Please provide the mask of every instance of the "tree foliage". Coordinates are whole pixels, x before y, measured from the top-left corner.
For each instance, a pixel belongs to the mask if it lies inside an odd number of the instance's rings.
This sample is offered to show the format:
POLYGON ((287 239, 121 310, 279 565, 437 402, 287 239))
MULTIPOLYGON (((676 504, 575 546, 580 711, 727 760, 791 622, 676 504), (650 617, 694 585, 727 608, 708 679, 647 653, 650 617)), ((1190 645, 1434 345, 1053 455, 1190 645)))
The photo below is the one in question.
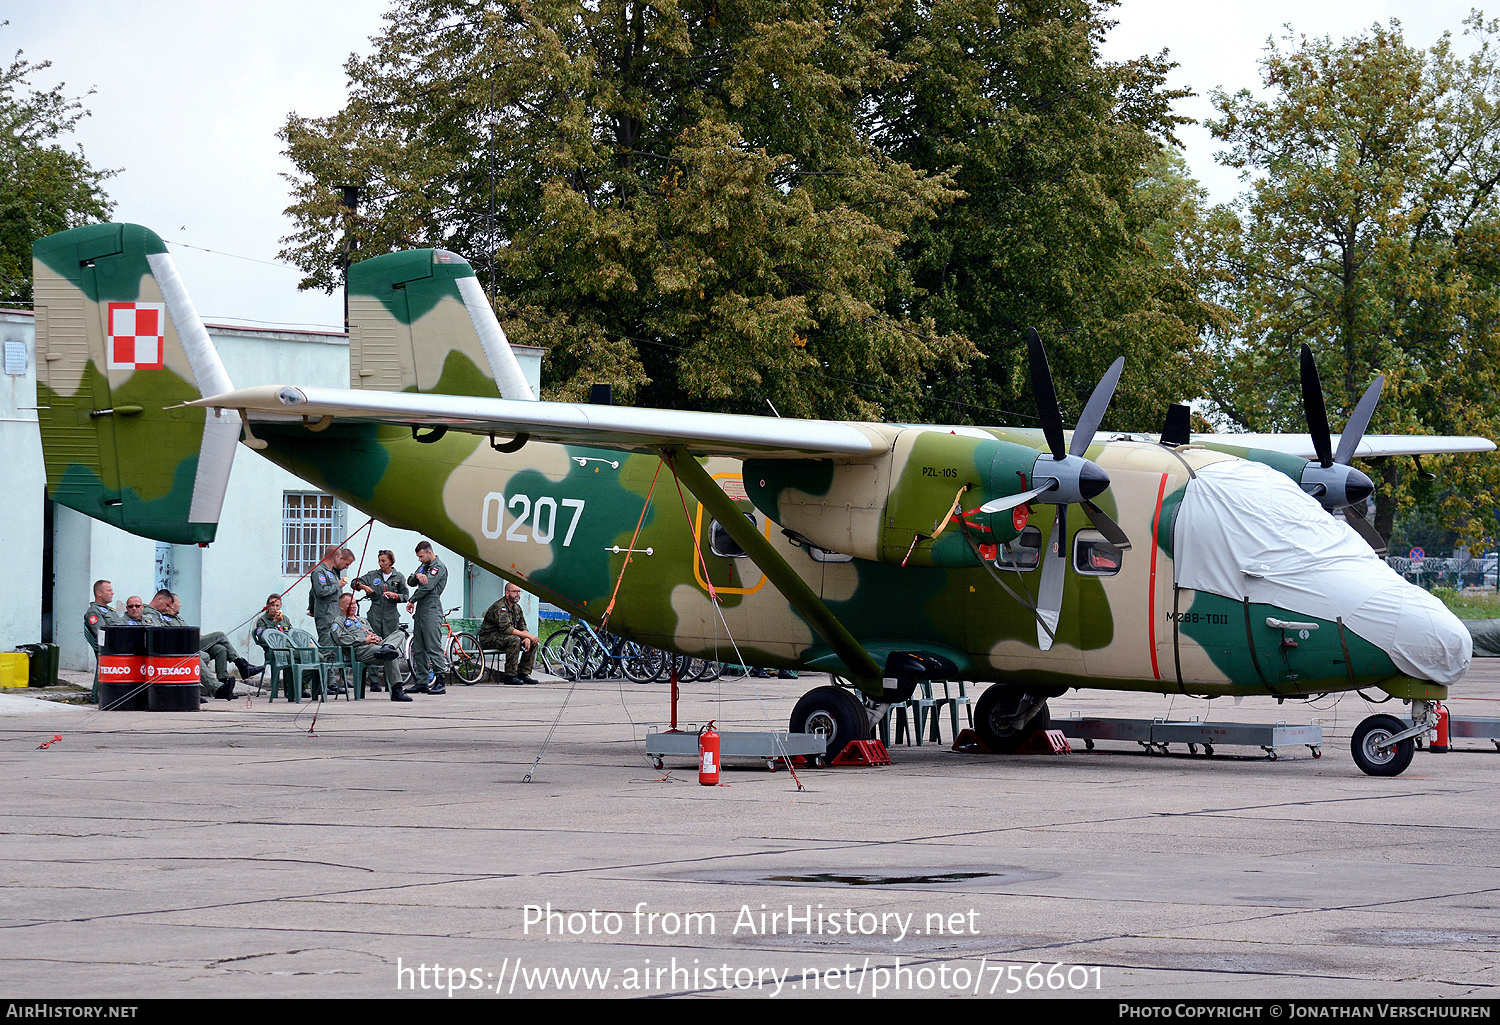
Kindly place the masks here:
MULTIPOLYGON (((1245 91, 1214 96, 1220 116, 1211 129, 1230 146, 1221 159, 1255 177, 1219 254, 1231 277, 1222 294, 1235 313, 1236 329, 1220 351, 1212 396, 1221 417, 1248 430, 1305 430, 1297 384, 1298 350, 1305 341, 1319 360, 1332 424, 1338 424, 1378 372, 1388 380, 1370 432, 1500 435, 1500 400, 1496 391, 1500 343, 1500 161, 1500 80, 1494 43, 1498 25, 1474 15, 1466 23, 1472 52, 1460 57, 1448 35, 1425 51, 1407 44, 1396 21, 1336 43, 1330 39, 1289 38, 1285 47, 1273 45, 1262 63, 1267 100, 1245 91)), ((1492 458, 1456 460, 1447 470, 1449 520, 1471 540, 1489 533, 1500 490, 1500 469, 1492 458)), ((1373 468, 1384 502, 1376 526, 1388 535, 1395 509, 1428 497, 1429 486, 1403 461, 1388 460, 1373 468)))
MULTIPOLYGON (((1049 332, 1063 393, 1086 393, 1114 354, 1142 357, 1123 391, 1139 398, 1165 358, 1189 381, 1198 325, 1214 313, 1194 298, 1179 253, 1194 192, 1160 153, 1173 123, 1160 59, 1108 66, 1098 56, 1105 5, 1095 0, 920 1, 752 0, 605 0, 419 0, 392 11, 371 55, 349 60, 350 102, 332 118, 289 117, 282 134, 295 167, 292 214, 299 225, 284 254, 306 270, 305 287, 337 288, 343 223, 335 186, 365 184, 370 205, 348 227, 365 256, 402 246, 443 245, 474 262, 513 337, 549 348, 544 381, 552 395, 577 396, 598 379, 643 403, 764 412, 769 398, 784 415, 985 419, 1023 393, 1019 339, 1032 322, 1049 332)), ((1171 397, 1138 399, 1157 411, 1171 397)))
POLYGON ((884 309, 886 281, 900 272, 893 255, 908 226, 955 198, 947 175, 917 172, 870 145, 861 98, 900 70, 878 46, 884 9, 838 11, 815 2, 784 4, 759 0, 623 2, 425 0, 394 10, 372 56, 350 60, 351 97, 345 109, 328 119, 289 118, 282 135, 298 171, 292 212, 301 227, 286 254, 308 270, 307 285, 335 288, 340 220, 329 185, 352 180, 368 187, 371 207, 352 229, 363 252, 433 243, 457 250, 476 263, 516 340, 548 346, 547 381, 555 395, 577 396, 598 379, 651 404, 671 405, 687 397, 701 406, 762 411, 772 394, 784 415, 868 416, 879 413, 878 391, 845 382, 885 387, 970 354, 966 341, 884 309))
POLYGON ((1109 26, 1106 4, 1084 0, 935 0, 904 5, 891 31, 892 53, 911 71, 881 93, 879 139, 887 152, 922 169, 952 168, 966 197, 914 226, 904 250, 914 288, 911 309, 972 340, 985 359, 951 369, 942 390, 972 396, 974 402, 1028 413, 1032 406, 1021 338, 1032 324, 1044 335, 1063 404, 1080 409, 1102 373, 1117 356, 1127 356, 1125 375, 1110 411, 1111 426, 1154 430, 1169 403, 1202 393, 1202 333, 1221 320, 1223 311, 1201 297, 1189 259, 1204 200, 1169 147, 1180 119, 1170 107, 1185 91, 1165 89, 1166 55, 1119 63, 1104 62, 1098 49, 1109 26))
POLYGON ((19 50, 7 66, 0 66, 0 303, 30 305, 32 294, 31 244, 39 237, 106 218, 113 207, 101 185, 117 172, 92 168, 80 147, 75 151, 66 149, 56 141, 72 130, 87 113, 78 99, 65 96, 60 85, 47 91, 32 88, 28 79, 50 67, 50 62, 30 63, 19 50))

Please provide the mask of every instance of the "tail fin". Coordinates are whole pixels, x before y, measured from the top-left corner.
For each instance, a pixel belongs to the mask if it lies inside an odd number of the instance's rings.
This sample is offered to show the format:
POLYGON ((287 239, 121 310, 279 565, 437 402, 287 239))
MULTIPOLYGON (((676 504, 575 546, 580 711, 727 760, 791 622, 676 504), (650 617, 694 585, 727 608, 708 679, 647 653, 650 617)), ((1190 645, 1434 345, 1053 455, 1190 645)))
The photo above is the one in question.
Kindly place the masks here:
POLYGON ((132 224, 94 224, 39 239, 33 246, 39 417, 49 492, 55 501, 130 532, 170 543, 207 543, 214 538, 240 429, 238 413, 179 407, 185 401, 232 390, 232 386, 161 239, 148 229, 132 224))
POLYGON ((391 253, 354 264, 349 269, 348 288, 351 388, 527 399, 535 398, 470 265, 456 254, 438 248, 391 253))

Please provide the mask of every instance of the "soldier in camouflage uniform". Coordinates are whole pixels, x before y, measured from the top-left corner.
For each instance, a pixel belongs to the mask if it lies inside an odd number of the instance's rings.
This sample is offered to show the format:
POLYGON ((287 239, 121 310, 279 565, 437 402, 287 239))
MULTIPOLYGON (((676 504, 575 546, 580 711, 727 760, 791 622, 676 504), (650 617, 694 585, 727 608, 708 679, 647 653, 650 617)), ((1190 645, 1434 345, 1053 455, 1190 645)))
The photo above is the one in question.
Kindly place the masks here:
POLYGON ((415 551, 422 566, 410 576, 408 583, 414 588, 409 597, 407 612, 414 615, 411 665, 413 679, 412 692, 442 694, 446 692, 443 680, 447 668, 442 648, 441 631, 442 613, 441 596, 448 577, 446 569, 436 556, 429 541, 418 542, 415 551))
POLYGON ((388 550, 381 550, 378 555, 379 568, 371 571, 358 579, 353 586, 369 594, 368 620, 374 632, 384 637, 401 628, 399 606, 407 600, 408 590, 406 581, 394 568, 394 554, 388 550))
POLYGON ((412 701, 402 688, 400 674, 395 661, 405 637, 404 631, 396 630, 382 639, 372 628, 367 620, 358 616, 353 595, 344 595, 340 607, 341 616, 335 625, 332 635, 336 644, 351 646, 356 660, 366 665, 377 666, 383 663, 385 680, 393 701, 412 701))
POLYGON ((520 589, 516 584, 507 583, 503 597, 492 605, 486 612, 480 629, 479 640, 482 649, 506 652, 506 660, 501 682, 507 685, 532 684, 538 683, 530 674, 539 644, 539 638, 534 634, 527 632, 524 611, 520 605, 520 589))

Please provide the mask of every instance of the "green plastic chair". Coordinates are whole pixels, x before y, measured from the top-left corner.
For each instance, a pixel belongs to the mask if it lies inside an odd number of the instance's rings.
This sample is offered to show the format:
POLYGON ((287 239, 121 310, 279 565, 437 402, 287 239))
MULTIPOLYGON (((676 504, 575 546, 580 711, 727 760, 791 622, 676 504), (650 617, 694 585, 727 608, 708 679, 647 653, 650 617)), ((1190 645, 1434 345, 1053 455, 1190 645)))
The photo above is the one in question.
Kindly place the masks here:
POLYGON ((271 683, 269 700, 274 701, 279 684, 288 700, 295 701, 300 700, 300 688, 297 683, 295 671, 296 657, 291 640, 286 633, 278 631, 267 631, 257 640, 266 655, 266 670, 270 677, 271 683))
POLYGON ((317 676, 317 695, 321 701, 328 698, 328 672, 331 666, 323 660, 321 650, 316 638, 305 630, 291 630, 290 637, 291 646, 294 656, 294 677, 299 699, 301 686, 311 672, 317 676))

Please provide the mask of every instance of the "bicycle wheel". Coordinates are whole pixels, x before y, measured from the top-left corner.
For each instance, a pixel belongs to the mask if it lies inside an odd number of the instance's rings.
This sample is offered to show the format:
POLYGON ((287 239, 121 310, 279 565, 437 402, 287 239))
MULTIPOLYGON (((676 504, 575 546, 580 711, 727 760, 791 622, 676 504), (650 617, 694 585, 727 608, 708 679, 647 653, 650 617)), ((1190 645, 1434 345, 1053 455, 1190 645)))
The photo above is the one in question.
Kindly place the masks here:
POLYGON ((568 637, 567 631, 559 630, 550 635, 540 648, 538 655, 544 669, 548 674, 569 679, 573 678, 562 657, 563 649, 568 637))
POLYGON ((483 653, 478 640, 474 635, 465 632, 453 634, 451 638, 449 656, 454 674, 464 685, 472 685, 478 682, 483 675, 484 669, 483 653))
POLYGON ((400 646, 400 652, 398 667, 403 685, 411 684, 413 675, 412 668, 412 646, 413 638, 408 634, 400 646))
POLYGON ((723 670, 723 664, 717 661, 711 661, 706 662, 704 670, 696 679, 700 682, 713 682, 718 680, 722 676, 723 670))
POLYGON ((602 664, 603 654, 598 648, 590 634, 584 629, 576 628, 569 632, 562 649, 562 663, 571 674, 570 679, 580 680, 592 677, 602 664))
POLYGON ((622 653, 623 661, 623 671, 626 677, 634 682, 643 684, 653 682, 661 671, 663 659, 660 651, 628 641, 622 653))

